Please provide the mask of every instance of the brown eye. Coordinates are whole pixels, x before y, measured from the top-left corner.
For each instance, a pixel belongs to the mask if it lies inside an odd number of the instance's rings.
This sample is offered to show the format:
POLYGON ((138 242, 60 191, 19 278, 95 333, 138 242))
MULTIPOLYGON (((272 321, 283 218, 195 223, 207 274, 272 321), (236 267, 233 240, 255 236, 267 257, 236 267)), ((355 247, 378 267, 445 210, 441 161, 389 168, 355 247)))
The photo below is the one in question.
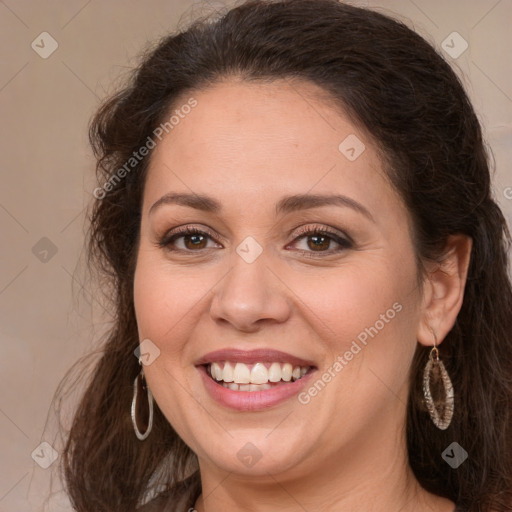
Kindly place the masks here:
POLYGON ((188 249, 195 249, 199 248, 200 249, 205 248, 205 243, 206 237, 201 234, 191 234, 189 235, 184 235, 177 238, 183 238, 185 247, 188 249))
POLYGON ((193 228, 187 227, 186 228, 172 231, 172 232, 166 234, 158 244, 161 247, 172 251, 197 252, 200 250, 208 249, 207 244, 209 239, 213 239, 213 234, 193 228), (177 242, 183 239, 182 246, 177 242))
POLYGON ((308 238, 313 243, 308 243, 308 246, 313 250, 324 249, 328 249, 330 245, 332 238, 327 236, 321 235, 310 235, 312 236, 308 236, 308 238))
POLYGON ((297 242, 305 238, 305 248, 299 248, 299 251, 305 255, 309 255, 313 256, 312 253, 317 253, 318 256, 327 255, 340 252, 353 247, 353 243, 348 238, 344 238, 339 234, 326 229, 314 228, 316 229, 310 229, 302 230, 302 233, 294 240, 293 244, 297 246, 297 242), (333 243, 338 245, 338 249, 330 249, 333 243))

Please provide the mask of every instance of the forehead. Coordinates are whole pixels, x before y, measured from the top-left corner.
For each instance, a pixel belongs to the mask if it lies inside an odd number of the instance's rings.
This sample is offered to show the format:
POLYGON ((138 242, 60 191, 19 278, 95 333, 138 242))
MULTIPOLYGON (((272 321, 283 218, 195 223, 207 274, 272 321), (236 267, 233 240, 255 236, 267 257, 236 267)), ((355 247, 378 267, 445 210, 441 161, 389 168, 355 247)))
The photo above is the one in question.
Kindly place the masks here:
POLYGON ((239 202, 241 206, 286 194, 339 192, 359 198, 366 197, 366 203, 384 201, 386 194, 396 202, 397 197, 385 178, 375 147, 367 135, 358 128, 329 101, 326 93, 313 84, 282 81, 270 82, 225 81, 181 97, 173 106, 168 118, 174 115, 175 122, 152 152, 145 192, 145 209, 149 208, 149 203, 168 191, 199 191, 216 195, 224 202, 239 202), (182 106, 195 103, 191 109, 182 106))

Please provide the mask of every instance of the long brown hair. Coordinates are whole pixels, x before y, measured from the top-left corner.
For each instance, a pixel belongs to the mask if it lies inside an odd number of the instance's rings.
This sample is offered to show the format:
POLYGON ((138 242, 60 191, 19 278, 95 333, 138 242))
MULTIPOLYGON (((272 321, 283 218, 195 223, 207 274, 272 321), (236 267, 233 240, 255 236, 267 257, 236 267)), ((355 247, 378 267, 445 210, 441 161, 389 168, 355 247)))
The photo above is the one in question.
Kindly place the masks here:
POLYGON ((512 510, 512 290, 506 262, 511 239, 503 216, 492 196, 488 158, 477 118, 460 81, 450 66, 422 37, 391 17, 331 0, 248 1, 230 10, 219 19, 194 21, 185 31, 166 37, 145 55, 126 87, 105 102, 91 122, 90 140, 96 156, 99 185, 105 192, 93 203, 90 218, 89 256, 94 269, 108 278, 116 316, 87 389, 76 411, 62 458, 63 475, 71 501, 77 511, 134 511, 153 484, 168 489, 197 469, 197 456, 184 444, 156 405, 154 428, 144 443, 135 438, 130 418, 133 381, 140 368, 134 352, 139 343, 134 312, 133 288, 143 189, 150 155, 141 159, 121 179, 111 180, 167 116, 176 99, 231 75, 247 80, 301 79, 319 85, 346 114, 371 134, 381 152, 388 176, 406 204, 414 222, 414 238, 419 272, 425 260, 440 258, 448 235, 459 233, 472 237, 473 246, 463 304, 455 324, 440 347, 441 357, 451 377, 455 392, 455 415, 449 428, 442 432, 433 425, 423 403, 421 376, 429 351, 418 344, 412 366, 406 430, 410 465, 422 487, 435 494, 446 497, 473 512, 512 510), (455 440, 470 454, 467 460, 455 470, 440 455, 455 440))

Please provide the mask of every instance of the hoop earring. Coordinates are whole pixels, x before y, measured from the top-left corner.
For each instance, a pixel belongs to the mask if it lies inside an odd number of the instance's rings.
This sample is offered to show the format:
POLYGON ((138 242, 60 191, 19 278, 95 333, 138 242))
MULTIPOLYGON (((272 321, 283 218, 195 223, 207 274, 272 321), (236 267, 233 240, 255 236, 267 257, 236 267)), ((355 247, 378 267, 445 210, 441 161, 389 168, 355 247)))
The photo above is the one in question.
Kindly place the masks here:
POLYGON ((423 391, 426 405, 430 416, 435 426, 441 430, 446 430, 450 424, 454 413, 454 392, 452 383, 443 363, 439 358, 439 352, 437 346, 437 340, 434 331, 432 330, 434 337, 434 347, 430 350, 429 359, 424 369, 423 382, 423 391), (431 390, 432 382, 438 385, 441 381, 444 391, 444 401, 437 407, 433 399, 431 390))
MULTIPOLYGON (((151 391, 145 382, 143 368, 134 380, 134 389, 131 410, 131 418, 135 433, 138 439, 142 441, 148 437, 152 429, 153 423, 153 397, 151 391), (136 415, 137 409, 137 399, 139 391, 139 387, 142 391, 146 390, 147 394, 149 411, 149 418, 147 427, 145 432, 141 433, 138 427, 136 415)), ((139 358, 139 364, 141 364, 141 360, 139 358)))

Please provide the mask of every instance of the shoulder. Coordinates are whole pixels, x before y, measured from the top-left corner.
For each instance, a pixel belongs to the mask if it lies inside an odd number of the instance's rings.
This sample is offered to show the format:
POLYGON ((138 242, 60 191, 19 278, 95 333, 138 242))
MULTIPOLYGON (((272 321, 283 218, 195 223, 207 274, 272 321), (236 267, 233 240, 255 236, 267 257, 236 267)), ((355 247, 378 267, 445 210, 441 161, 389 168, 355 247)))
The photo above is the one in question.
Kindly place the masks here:
POLYGON ((201 492, 201 487, 199 475, 195 474, 183 481, 178 483, 168 491, 159 495, 137 509, 137 512, 162 512, 171 510, 174 512, 187 512, 194 507, 194 503, 201 492))

